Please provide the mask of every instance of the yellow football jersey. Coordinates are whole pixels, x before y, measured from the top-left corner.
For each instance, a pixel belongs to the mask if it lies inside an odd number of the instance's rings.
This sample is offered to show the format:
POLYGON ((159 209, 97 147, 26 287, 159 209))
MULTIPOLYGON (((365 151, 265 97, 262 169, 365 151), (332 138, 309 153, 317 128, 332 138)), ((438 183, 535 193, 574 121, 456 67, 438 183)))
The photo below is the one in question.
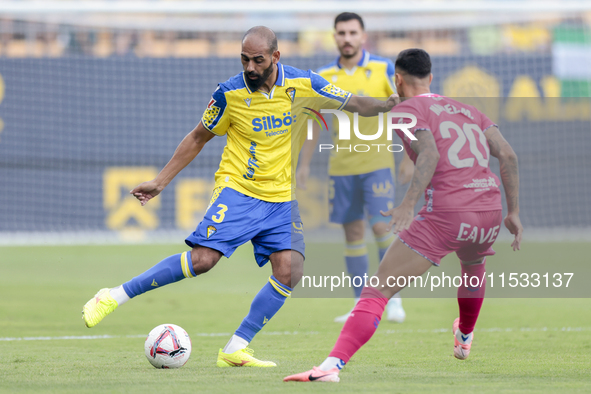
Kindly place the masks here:
POLYGON ((342 109, 347 103, 352 94, 331 84, 317 74, 309 70, 305 71, 278 63, 278 78, 272 90, 268 93, 258 90, 253 93, 245 82, 243 72, 218 86, 202 117, 201 123, 213 133, 221 136, 227 134, 227 144, 223 152, 219 169, 215 176, 215 187, 230 187, 246 195, 268 202, 285 202, 293 199, 295 186, 292 181, 297 163, 297 157, 306 136, 303 131, 292 137, 292 129, 299 120, 300 130, 305 125, 305 119, 298 120, 296 111, 292 113, 295 97, 316 98, 315 105, 320 105, 324 108, 342 109), (292 150, 295 156, 292 162, 292 150))
MULTIPOLYGON (((319 69, 318 73, 328 81, 344 90, 360 96, 368 96, 376 98, 386 98, 395 92, 394 75, 394 65, 391 60, 373 55, 363 50, 363 56, 357 66, 350 70, 343 68, 337 60, 319 69)), ((329 174, 338 176, 363 174, 386 168, 394 169, 394 156, 386 147, 393 143, 387 139, 385 131, 379 139, 370 142, 362 140, 352 133, 350 140, 340 142, 333 127, 333 144, 342 148, 363 144, 384 144, 384 146, 376 147, 372 146, 370 152, 356 152, 352 149, 332 149, 329 164, 329 174)), ((359 132, 370 135, 375 134, 378 129, 378 117, 358 117, 359 132)), ((348 112, 351 124, 353 124, 353 115, 348 112)), ((386 118, 384 114, 384 131, 386 126, 386 118)))

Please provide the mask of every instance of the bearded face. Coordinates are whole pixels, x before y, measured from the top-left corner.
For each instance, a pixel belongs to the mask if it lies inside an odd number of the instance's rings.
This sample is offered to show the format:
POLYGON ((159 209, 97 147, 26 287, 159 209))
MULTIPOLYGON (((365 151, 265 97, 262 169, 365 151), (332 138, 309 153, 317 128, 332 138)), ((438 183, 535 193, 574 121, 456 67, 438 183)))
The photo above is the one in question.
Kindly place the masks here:
POLYGON ((269 60, 269 66, 262 71, 262 73, 257 72, 256 70, 244 71, 246 83, 251 91, 255 91, 259 89, 267 80, 273 71, 273 62, 269 60))

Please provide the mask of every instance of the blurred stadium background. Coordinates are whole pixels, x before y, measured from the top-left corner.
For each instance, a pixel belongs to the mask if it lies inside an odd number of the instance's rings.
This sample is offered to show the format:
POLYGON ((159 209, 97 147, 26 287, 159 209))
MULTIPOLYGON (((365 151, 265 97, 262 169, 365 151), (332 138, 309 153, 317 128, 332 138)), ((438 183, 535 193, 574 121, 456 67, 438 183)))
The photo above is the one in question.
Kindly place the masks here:
MULTIPOLYGON (((214 138, 196 160, 158 198, 143 208, 127 193, 134 185, 152 178, 169 159, 181 138, 196 125, 217 84, 240 72, 240 38, 249 27, 261 24, 276 30, 283 63, 312 70, 334 59, 337 54, 332 36, 333 16, 343 11, 357 12, 365 18, 369 51, 393 59, 402 48, 420 47, 432 54, 435 77, 432 90, 456 98, 475 97, 513 145, 520 158, 522 189, 522 219, 528 233, 543 239, 590 238, 591 157, 591 1, 571 1, 315 1, 30 1, 1 1, 0 6, 0 236, 0 244, 161 241, 181 239, 198 224, 207 205, 225 138, 214 138)), ((315 155, 318 177, 301 199, 305 226, 311 232, 325 225, 327 214, 323 179, 327 156, 315 155)), ((396 196, 399 202, 405 188, 399 186, 396 196)))

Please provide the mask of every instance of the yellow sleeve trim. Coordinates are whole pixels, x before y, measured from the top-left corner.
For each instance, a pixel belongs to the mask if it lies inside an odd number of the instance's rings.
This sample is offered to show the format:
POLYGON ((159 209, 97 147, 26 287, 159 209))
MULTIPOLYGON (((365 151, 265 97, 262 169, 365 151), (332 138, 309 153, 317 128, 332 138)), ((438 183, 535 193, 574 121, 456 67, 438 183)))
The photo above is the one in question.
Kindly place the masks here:
POLYGON ((349 93, 348 97, 346 99, 343 103, 338 109, 339 110, 345 109, 344 108, 348 103, 351 97, 352 97, 352 93, 349 93))
POLYGON ((215 135, 218 136, 222 136, 225 134, 220 134, 214 131, 207 126, 203 121, 203 118, 200 122, 203 126, 205 128, 210 132, 215 135))

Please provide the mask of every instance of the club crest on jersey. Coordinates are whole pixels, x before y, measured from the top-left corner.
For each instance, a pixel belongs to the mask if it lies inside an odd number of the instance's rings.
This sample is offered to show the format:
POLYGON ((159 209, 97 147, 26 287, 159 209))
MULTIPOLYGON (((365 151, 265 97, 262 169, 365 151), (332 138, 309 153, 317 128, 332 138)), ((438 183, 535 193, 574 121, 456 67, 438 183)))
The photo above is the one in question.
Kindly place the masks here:
POLYGON ((366 70, 365 72, 366 78, 368 78, 369 79, 372 73, 372 71, 370 70, 366 70))
POLYGON ((214 235, 217 231, 217 229, 212 225, 211 225, 207 227, 207 239, 208 239, 214 235))
POLYGON ((294 102, 296 91, 296 89, 292 87, 288 87, 285 92, 290 99, 292 103, 294 102))
POLYGON ((251 102, 251 98, 247 98, 243 100, 245 101, 245 102, 248 107, 250 107, 251 102))

